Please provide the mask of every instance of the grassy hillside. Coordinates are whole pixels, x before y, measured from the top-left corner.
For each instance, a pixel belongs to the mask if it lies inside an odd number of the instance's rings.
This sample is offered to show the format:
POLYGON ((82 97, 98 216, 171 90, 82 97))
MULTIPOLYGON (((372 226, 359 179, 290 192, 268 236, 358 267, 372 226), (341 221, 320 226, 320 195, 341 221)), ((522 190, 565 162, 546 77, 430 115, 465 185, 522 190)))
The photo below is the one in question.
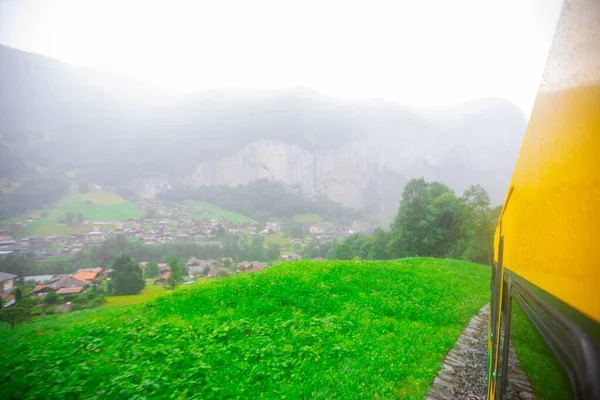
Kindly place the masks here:
POLYGON ((219 220, 223 218, 232 222, 250 222, 254 221, 254 220, 246 216, 233 211, 225 210, 215 205, 209 203, 193 200, 186 200, 185 203, 186 204, 198 212, 194 217, 198 219, 219 220))
POLYGON ((406 259, 386 262, 298 262, 281 264, 263 272, 238 276, 181 289, 144 304, 101 312, 89 313, 25 324, 14 331, 0 331, 3 350, 0 354, 0 397, 5 398, 192 398, 375 398, 423 398, 438 371, 444 356, 452 347, 471 317, 489 300, 489 268, 459 261, 427 259, 406 259))
POLYGON ((302 223, 321 223, 323 222, 323 218, 319 215, 315 213, 307 213, 305 214, 299 214, 294 216, 293 219, 294 221, 302 223))
POLYGON ((70 225, 65 224, 59 221, 64 221, 67 212, 72 212, 76 219, 77 214, 82 214, 85 220, 123 221, 129 218, 143 216, 143 212, 135 205, 114 193, 91 187, 89 193, 79 193, 77 185, 73 184, 69 188, 69 192, 56 203, 43 209, 31 211, 18 218, 14 218, 7 222, 24 221, 26 217, 31 216, 37 219, 32 222, 27 222, 27 235, 68 235, 72 233, 79 233, 90 229, 84 225, 75 223, 70 225), (48 215, 42 218, 43 213, 48 215))

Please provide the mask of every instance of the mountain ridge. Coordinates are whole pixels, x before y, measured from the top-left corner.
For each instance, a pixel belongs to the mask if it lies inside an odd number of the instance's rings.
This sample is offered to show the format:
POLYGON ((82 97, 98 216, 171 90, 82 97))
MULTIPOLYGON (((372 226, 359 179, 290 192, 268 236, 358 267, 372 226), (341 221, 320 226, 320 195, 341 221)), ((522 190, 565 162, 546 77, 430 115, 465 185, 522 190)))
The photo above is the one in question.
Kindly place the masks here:
POLYGON ((151 197, 175 184, 192 186, 215 185, 234 186, 265 178, 280 182, 308 197, 322 197, 353 208, 371 207, 387 210, 395 210, 404 182, 419 176, 441 181, 458 191, 478 182, 487 188, 494 203, 502 202, 526 126, 526 118, 515 105, 502 99, 482 99, 428 112, 381 99, 346 100, 324 95, 310 88, 292 88, 280 90, 216 90, 193 93, 156 102, 149 98, 141 102, 135 84, 106 85, 87 70, 46 57, 0 45, 0 143, 0 151, 9 156, 3 163, 14 166, 24 161, 55 170, 78 169, 84 179, 107 186, 132 188, 138 196, 151 197), (155 188, 142 191, 143 186, 155 188))

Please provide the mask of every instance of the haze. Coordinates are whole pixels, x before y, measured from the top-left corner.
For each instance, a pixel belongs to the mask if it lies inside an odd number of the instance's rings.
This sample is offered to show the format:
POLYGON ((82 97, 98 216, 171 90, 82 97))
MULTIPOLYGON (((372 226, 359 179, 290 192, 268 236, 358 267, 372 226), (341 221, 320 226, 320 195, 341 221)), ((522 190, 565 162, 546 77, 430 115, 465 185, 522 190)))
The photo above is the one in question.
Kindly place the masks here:
POLYGON ((491 1, 472 0, 399 2, 395 1, 322 1, 306 0, 299 2, 265 0, 196 2, 170 1, 57 0, 53 1, 0 1, 0 43, 28 51, 46 55, 71 63, 90 66, 135 78, 149 86, 178 94, 217 88, 278 88, 308 86, 326 94, 347 98, 380 98, 418 106, 431 106, 455 103, 478 97, 499 97, 515 102, 528 116, 533 103, 562 1, 529 0, 491 1))

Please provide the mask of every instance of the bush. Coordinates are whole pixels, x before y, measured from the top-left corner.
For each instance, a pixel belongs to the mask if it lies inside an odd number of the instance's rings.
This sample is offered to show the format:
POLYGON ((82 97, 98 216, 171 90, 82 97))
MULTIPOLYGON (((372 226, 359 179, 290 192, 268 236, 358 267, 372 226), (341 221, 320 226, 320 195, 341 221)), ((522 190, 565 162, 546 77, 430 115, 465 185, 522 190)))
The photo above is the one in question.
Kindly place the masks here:
POLYGON ((108 294, 114 294, 114 282, 112 280, 108 280, 106 286, 106 290, 108 294))
POLYGON ((105 302, 105 301, 104 297, 100 296, 92 300, 83 306, 84 309, 91 309, 99 306, 105 302))
POLYGON ((58 306, 59 305, 51 305, 53 306, 49 306, 45 308, 46 315, 47 314, 52 314, 54 311, 58 306))
POLYGON ((44 298, 45 303, 50 304, 56 304, 58 303, 60 298, 58 294, 55 292, 49 292, 44 298))

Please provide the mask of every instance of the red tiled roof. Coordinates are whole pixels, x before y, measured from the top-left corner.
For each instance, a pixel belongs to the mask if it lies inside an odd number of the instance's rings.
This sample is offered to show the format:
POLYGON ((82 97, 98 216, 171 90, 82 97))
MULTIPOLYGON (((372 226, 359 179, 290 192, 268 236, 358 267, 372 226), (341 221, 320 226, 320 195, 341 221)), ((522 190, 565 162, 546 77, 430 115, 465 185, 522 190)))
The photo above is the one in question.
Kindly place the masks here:
POLYGON ((48 288, 48 285, 44 285, 43 284, 39 285, 36 285, 36 286, 33 291, 34 291, 34 293, 42 290, 46 288, 47 286, 48 288))
POLYGON ((82 287, 71 287, 67 288, 60 288, 57 292, 57 294, 61 295, 68 294, 74 294, 82 292, 85 289, 82 287))
POLYGON ((98 273, 96 272, 90 272, 82 271, 72 275, 72 278, 83 282, 93 281, 97 277, 98 273))

